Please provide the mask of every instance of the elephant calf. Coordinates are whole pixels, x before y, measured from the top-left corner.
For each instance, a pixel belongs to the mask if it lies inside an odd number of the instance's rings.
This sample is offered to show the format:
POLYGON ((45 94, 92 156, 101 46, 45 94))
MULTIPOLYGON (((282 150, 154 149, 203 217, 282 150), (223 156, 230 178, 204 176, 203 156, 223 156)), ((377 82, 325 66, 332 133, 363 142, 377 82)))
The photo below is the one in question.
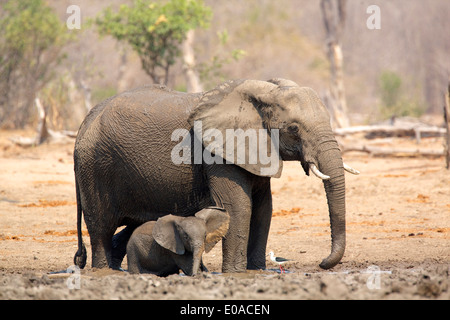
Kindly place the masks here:
POLYGON ((192 276, 197 273, 202 263, 202 255, 204 251, 209 252, 214 246, 227 233, 229 224, 229 217, 225 209, 214 207, 209 207, 196 213, 195 216, 183 217, 171 215, 167 215, 160 218, 156 221, 147 222, 135 229, 127 245, 128 272, 133 273, 151 273, 160 276, 165 276, 178 273, 180 269, 187 275, 192 276))

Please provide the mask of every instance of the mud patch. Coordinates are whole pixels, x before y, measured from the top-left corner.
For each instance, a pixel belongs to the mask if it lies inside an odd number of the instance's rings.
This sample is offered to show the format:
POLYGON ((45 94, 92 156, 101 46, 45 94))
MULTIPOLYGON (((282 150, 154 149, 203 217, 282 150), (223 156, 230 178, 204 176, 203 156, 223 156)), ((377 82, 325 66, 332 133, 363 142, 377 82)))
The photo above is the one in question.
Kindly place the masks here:
POLYGON ((253 299, 257 300, 274 299, 286 300, 311 299, 437 299, 450 300, 448 265, 418 266, 412 269, 404 268, 392 268, 388 270, 367 268, 344 270, 336 272, 312 272, 306 273, 296 269, 286 274, 264 271, 235 274, 221 274, 203 273, 193 277, 174 275, 164 278, 151 275, 131 275, 124 272, 110 271, 82 271, 78 274, 70 274, 54 275, 33 273, 20 275, 0 274, 0 299, 150 299, 154 300, 183 299, 197 300, 202 299, 226 300, 231 299, 242 300, 253 299), (73 289, 73 283, 78 284, 78 289, 73 289))

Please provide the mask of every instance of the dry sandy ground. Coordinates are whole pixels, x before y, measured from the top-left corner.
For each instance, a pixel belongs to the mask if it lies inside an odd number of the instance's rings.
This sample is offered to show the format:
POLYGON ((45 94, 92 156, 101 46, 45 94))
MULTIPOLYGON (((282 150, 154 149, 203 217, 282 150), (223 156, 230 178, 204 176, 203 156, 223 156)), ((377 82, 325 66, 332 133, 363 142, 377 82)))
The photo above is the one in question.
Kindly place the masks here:
MULTIPOLYGON (((360 153, 346 154, 345 161, 362 172, 360 176, 347 175, 347 244, 346 253, 341 263, 330 271, 322 271, 317 265, 330 251, 330 232, 326 201, 322 184, 316 177, 306 177, 298 163, 286 163, 282 178, 272 180, 274 211, 268 246, 277 255, 295 260, 286 266, 288 274, 275 273, 277 266, 269 261, 267 266, 272 270, 239 274, 220 274, 221 258, 220 244, 203 257, 211 273, 204 273, 192 278, 178 275, 162 278, 151 275, 133 276, 123 272, 90 269, 90 249, 88 245, 88 267, 79 274, 47 274, 52 271, 64 270, 71 266, 76 247, 76 209, 72 155, 73 142, 57 145, 46 145, 25 149, 12 145, 7 138, 15 133, 2 131, 0 135, 0 299, 284 299, 450 299, 449 277, 450 255, 450 171, 445 170, 443 159, 409 158, 372 158, 360 153)), ((437 139, 424 139, 423 146, 442 147, 442 142, 437 139)), ((414 141, 390 140, 394 144, 415 147, 414 141)), ((90 243, 84 226, 84 242, 90 243)))

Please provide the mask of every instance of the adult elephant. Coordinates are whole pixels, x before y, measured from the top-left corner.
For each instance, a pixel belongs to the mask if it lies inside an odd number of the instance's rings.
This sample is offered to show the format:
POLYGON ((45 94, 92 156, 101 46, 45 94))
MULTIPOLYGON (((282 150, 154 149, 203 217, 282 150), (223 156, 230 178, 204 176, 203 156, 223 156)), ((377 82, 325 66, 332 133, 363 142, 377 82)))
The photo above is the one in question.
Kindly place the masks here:
POLYGON ((331 225, 332 244, 331 253, 320 265, 324 269, 332 268, 341 260, 345 249, 345 189, 344 166, 339 148, 331 128, 329 114, 318 96, 312 89, 301 87, 289 80, 274 79, 268 81, 246 80, 229 81, 206 93, 189 94, 173 91, 160 86, 148 86, 125 92, 109 99, 94 107, 81 125, 75 145, 74 156, 77 202, 78 250, 74 259, 77 266, 84 267, 86 260, 86 251, 81 234, 81 216, 83 211, 92 247, 92 266, 118 268, 124 256, 126 243, 133 230, 141 224, 167 214, 189 216, 210 205, 223 206, 230 216, 229 230, 223 241, 223 272, 242 272, 248 269, 265 269, 265 253, 272 212, 270 178, 281 176, 282 160, 299 161, 308 176, 310 171, 323 179, 328 202, 331 225), (116 229, 123 224, 128 227, 114 236, 116 229))

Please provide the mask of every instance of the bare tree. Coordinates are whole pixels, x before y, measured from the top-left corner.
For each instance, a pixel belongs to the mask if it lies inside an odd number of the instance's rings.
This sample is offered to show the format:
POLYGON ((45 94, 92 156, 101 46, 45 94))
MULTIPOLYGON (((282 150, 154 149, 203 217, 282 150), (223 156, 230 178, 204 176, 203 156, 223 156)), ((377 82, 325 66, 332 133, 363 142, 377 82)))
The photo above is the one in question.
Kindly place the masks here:
POLYGON ((323 21, 327 36, 326 42, 327 46, 327 53, 330 64, 331 78, 330 91, 330 97, 327 99, 328 103, 328 107, 332 110, 337 127, 349 127, 349 121, 347 113, 347 104, 345 94, 345 89, 343 77, 343 55, 341 45, 341 37, 344 27, 346 19, 346 0, 321 0, 321 6, 323 21))
POLYGON ((48 143, 54 143, 74 141, 70 139, 76 138, 78 132, 70 131, 55 131, 48 128, 47 110, 43 106, 39 98, 35 98, 35 103, 37 110, 39 119, 38 124, 36 131, 36 135, 34 138, 24 137, 12 137, 8 139, 18 145, 23 147, 27 147, 36 146, 41 144, 45 142, 48 143))
POLYGON ((446 164, 446 168, 450 170, 450 79, 448 85, 448 89, 444 97, 444 119, 446 131, 445 140, 445 148, 446 164))
POLYGON ((182 45, 183 65, 183 69, 186 79, 186 88, 187 92, 200 92, 204 90, 201 84, 199 76, 195 69, 196 64, 194 52, 193 48, 193 44, 195 39, 195 30, 192 29, 187 32, 185 40, 182 45))

